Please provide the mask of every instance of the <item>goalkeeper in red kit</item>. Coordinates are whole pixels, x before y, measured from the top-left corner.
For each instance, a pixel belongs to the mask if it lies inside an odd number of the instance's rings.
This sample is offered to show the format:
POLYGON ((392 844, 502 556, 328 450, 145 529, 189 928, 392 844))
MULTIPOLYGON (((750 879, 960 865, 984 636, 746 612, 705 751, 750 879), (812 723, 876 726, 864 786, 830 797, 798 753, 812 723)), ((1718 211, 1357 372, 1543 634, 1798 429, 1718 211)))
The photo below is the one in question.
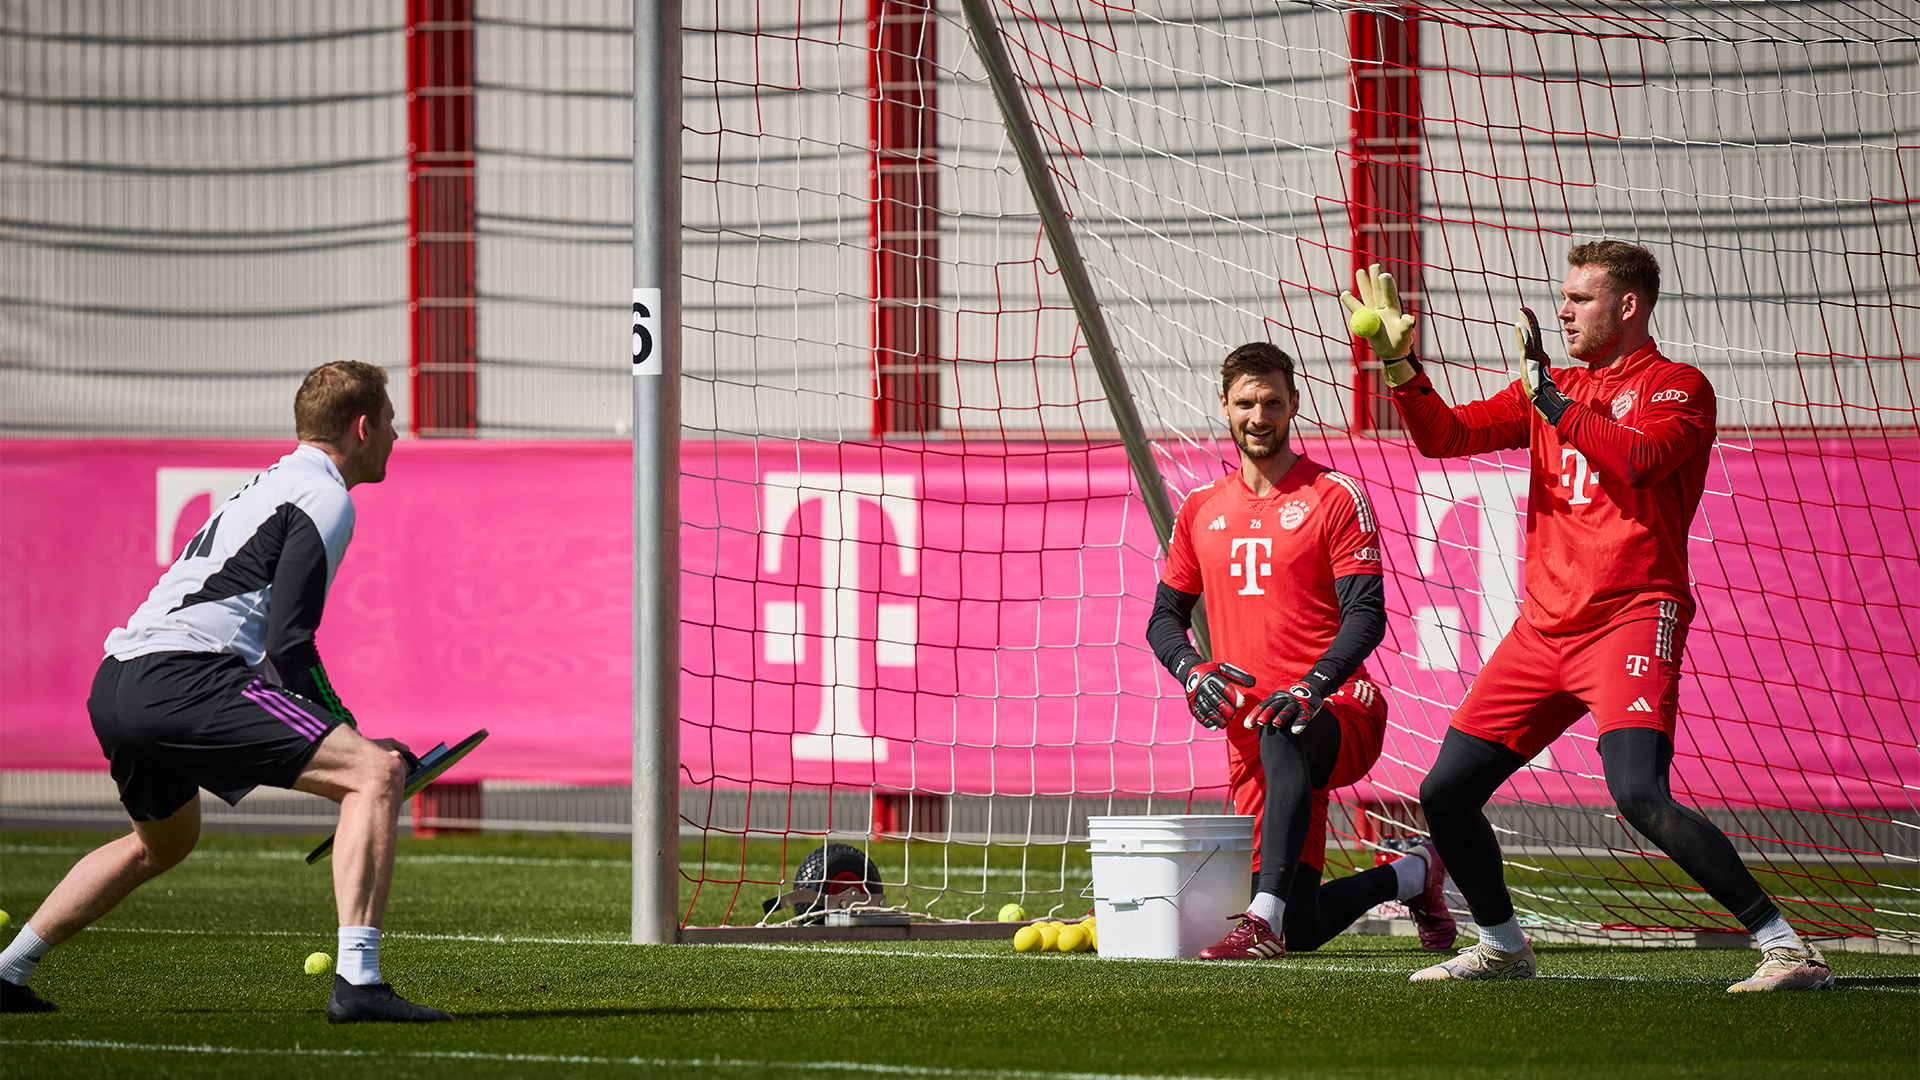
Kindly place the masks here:
POLYGON ((1184 686, 1192 714, 1205 726, 1227 729, 1232 807, 1261 821, 1254 896, 1248 910, 1222 940, 1199 954, 1206 959, 1270 959, 1318 948, 1374 905, 1397 899, 1408 903, 1426 948, 1445 950, 1455 941, 1455 924, 1441 893, 1445 872, 1431 845, 1384 866, 1322 884, 1329 791, 1361 780, 1381 753, 1386 715, 1385 697, 1361 665, 1385 635, 1385 604, 1377 526, 1371 505, 1355 480, 1296 454, 1290 443, 1290 425, 1300 406, 1291 357, 1273 345, 1258 341, 1233 350, 1222 366, 1222 408, 1241 456, 1241 469, 1188 495, 1177 517, 1147 634, 1156 656, 1184 686), (1203 591, 1207 596, 1216 662, 1205 662, 1188 638, 1193 611, 1203 591))
POLYGON ((1733 992, 1831 988, 1833 977, 1819 950, 1801 939, 1756 882, 1725 835, 1698 812, 1674 800, 1670 788, 1682 650, 1693 610, 1685 535, 1701 500, 1715 434, 1715 391, 1700 370, 1662 357, 1649 331, 1661 273, 1656 257, 1640 246, 1605 240, 1573 247, 1558 313, 1569 355, 1585 366, 1551 369, 1533 312, 1522 307, 1515 328, 1520 354, 1518 379, 1489 398, 1456 407, 1446 405, 1412 353, 1416 319, 1401 309, 1394 281, 1375 266, 1356 275, 1356 292, 1340 297, 1350 312, 1372 307, 1383 324, 1367 341, 1382 361, 1392 398, 1417 448, 1428 457, 1459 457, 1524 447, 1530 451, 1524 598, 1519 617, 1484 665, 1459 705, 1420 793, 1431 834, 1480 930, 1480 941, 1452 960, 1417 971, 1413 981, 1532 978, 1538 969, 1505 885, 1500 847, 1482 808, 1505 781, 1585 713, 1594 715, 1605 780, 1621 814, 1750 930, 1764 956, 1754 976, 1730 987, 1733 992))

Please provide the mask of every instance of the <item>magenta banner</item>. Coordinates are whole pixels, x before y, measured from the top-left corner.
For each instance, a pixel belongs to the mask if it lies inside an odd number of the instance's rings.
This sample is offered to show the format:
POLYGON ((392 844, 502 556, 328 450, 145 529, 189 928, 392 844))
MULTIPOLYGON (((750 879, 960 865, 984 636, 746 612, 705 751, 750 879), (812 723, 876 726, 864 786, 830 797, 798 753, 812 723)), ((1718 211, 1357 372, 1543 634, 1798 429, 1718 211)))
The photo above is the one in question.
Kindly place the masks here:
MULTIPOLYGON (((1038 444, 723 442, 688 443, 683 452, 683 779, 689 783, 846 785, 1001 795, 1221 792, 1226 771, 1220 737, 1199 730, 1141 639, 1158 571, 1158 545, 1118 448, 1038 444)), ((494 739, 449 777, 622 784, 629 778, 631 486, 627 444, 418 441, 397 449, 385 484, 356 487, 357 533, 334 587, 319 644, 336 686, 368 732, 426 745, 488 726, 494 739)), ((1914 470, 1920 438, 1863 443, 1798 439, 1721 450, 1693 539, 1699 612, 1690 638, 1675 786, 1697 802, 1763 806, 1905 807, 1920 763, 1912 701, 1920 700, 1920 505, 1895 472, 1914 470)), ((129 614, 220 499, 289 447, 259 442, 0 441, 0 768, 104 769, 83 705, 103 638, 129 614)), ((1371 779, 1382 794, 1415 792, 1452 705, 1518 610, 1526 484, 1519 455, 1433 463, 1390 441, 1301 440, 1303 452, 1362 479, 1383 524, 1390 630, 1369 668, 1392 692, 1388 748, 1371 779)), ((1585 720, 1510 789, 1522 796, 1602 803, 1585 720)))

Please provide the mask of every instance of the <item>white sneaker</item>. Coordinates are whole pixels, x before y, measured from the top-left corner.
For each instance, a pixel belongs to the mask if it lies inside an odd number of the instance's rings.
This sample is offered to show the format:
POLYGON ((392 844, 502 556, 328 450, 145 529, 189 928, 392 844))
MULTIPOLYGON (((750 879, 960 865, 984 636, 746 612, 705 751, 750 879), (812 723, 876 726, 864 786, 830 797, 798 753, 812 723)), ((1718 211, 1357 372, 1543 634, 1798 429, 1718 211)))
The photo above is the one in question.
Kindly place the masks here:
POLYGON ((1482 942, 1461 950, 1456 958, 1416 971, 1409 981, 1461 981, 1535 978, 1537 974, 1537 962, 1530 941, 1517 952, 1503 953, 1482 942))
POLYGON ((1809 944, 1803 949, 1780 947, 1767 949, 1753 976, 1729 987, 1728 993, 1757 992, 1780 990, 1833 989, 1834 981, 1830 968, 1817 948, 1809 944))

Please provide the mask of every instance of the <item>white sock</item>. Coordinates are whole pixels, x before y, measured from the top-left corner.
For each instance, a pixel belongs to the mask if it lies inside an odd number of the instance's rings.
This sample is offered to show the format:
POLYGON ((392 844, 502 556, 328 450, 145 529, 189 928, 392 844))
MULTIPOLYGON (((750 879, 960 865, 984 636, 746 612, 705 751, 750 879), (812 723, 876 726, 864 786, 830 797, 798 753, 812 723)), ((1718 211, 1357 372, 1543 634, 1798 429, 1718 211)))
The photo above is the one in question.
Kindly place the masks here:
POLYGON ((1756 947, 1762 950, 1781 947, 1804 950, 1804 942, 1789 924, 1782 914, 1776 913, 1769 921, 1753 933, 1756 947))
POLYGON ((370 985, 382 982, 379 966, 379 952, 382 933, 379 928, 343 926, 338 929, 337 971, 346 981, 355 985, 370 985))
POLYGON ((1255 895, 1247 910, 1248 914, 1254 915, 1266 921, 1269 926, 1277 929, 1280 925, 1284 911, 1284 901, 1275 894, 1261 891, 1255 895))
POLYGON ((1479 926, 1480 942, 1504 954, 1516 953, 1526 946, 1527 940, 1516 917, 1511 917, 1505 922, 1491 926, 1479 926))
POLYGON ((1427 858, 1423 851, 1411 852, 1389 864, 1393 867, 1397 878, 1396 900, 1405 901, 1418 897, 1424 893, 1428 868, 1427 858))
POLYGON ((24 924, 7 949, 0 951, 0 977, 17 985, 26 985, 36 969, 39 961, 53 948, 34 932, 29 924, 24 924))

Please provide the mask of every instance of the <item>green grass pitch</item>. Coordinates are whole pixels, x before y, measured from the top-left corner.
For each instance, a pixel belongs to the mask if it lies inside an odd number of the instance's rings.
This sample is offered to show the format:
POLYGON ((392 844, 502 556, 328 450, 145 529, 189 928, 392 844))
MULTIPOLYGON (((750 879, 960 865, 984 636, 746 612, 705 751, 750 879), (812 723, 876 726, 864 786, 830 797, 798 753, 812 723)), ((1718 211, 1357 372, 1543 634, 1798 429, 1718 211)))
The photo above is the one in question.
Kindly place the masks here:
MULTIPOLYGON (((335 947, 329 871, 299 861, 317 838, 214 834, 186 861, 44 962, 34 986, 63 1007, 60 1014, 0 1017, 0 1076, 86 1080, 93 1077, 638 1077, 1000 1077, 1035 1080, 1159 1077, 1419 1078, 1913 1076, 1920 1059, 1920 956, 1836 953, 1838 993, 1726 995, 1724 985, 1750 972, 1755 952, 1544 945, 1541 980, 1514 985, 1409 985, 1406 973, 1432 959, 1409 939, 1342 936, 1315 954, 1252 964, 1104 960, 1093 956, 1017 955, 1006 941, 872 945, 636 946, 625 943, 629 873, 624 845, 583 839, 476 836, 402 841, 382 969, 406 996, 457 1013, 455 1025, 330 1027, 322 1015, 330 979, 304 975, 302 958, 335 947)), ((0 833, 0 905, 21 919, 100 833, 0 833)), ((746 886, 734 901, 755 911, 771 886, 746 886)), ((695 916, 727 892, 708 887, 695 900, 695 916)), ((714 850, 688 845, 689 861, 714 860, 714 850)))

